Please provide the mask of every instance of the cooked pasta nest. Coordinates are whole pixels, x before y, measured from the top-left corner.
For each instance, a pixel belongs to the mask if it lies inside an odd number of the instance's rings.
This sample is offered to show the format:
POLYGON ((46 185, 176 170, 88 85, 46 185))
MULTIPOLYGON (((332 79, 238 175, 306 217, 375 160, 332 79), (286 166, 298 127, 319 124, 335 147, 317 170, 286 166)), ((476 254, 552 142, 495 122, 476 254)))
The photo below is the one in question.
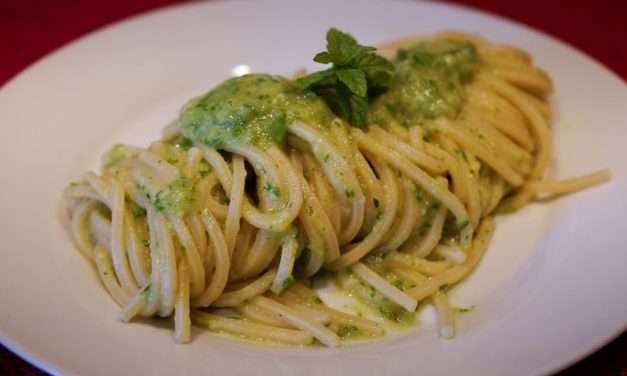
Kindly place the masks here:
MULTIPOLYGON (((448 303, 448 291, 472 272, 479 263, 494 230, 493 214, 514 211, 538 196, 565 194, 609 179, 607 171, 564 181, 550 181, 543 178, 552 156, 550 131, 551 109, 546 97, 553 91, 551 81, 542 70, 534 66, 528 54, 516 48, 489 43, 475 36, 446 32, 427 39, 470 44, 475 48, 480 64, 463 84, 464 99, 457 117, 436 117, 414 127, 391 122, 358 129, 337 118, 322 128, 298 120, 289 123, 285 143, 265 147, 227 142, 215 148, 183 138, 179 120, 165 129, 163 138, 142 149, 118 144, 104 158, 101 175, 88 171, 80 182, 71 183, 64 192, 64 219, 77 249, 95 265, 102 282, 121 310, 119 318, 126 322, 137 316, 173 317, 176 342, 189 342, 191 322, 213 331, 251 338, 293 344, 310 344, 315 340, 327 346, 338 346, 343 340, 383 336, 388 323, 408 323, 421 302, 436 305, 441 337, 454 336, 454 308, 448 303), (320 279, 335 285, 371 309, 365 314, 330 305, 315 290, 320 279)), ((384 57, 419 40, 409 37, 378 49, 384 57)))

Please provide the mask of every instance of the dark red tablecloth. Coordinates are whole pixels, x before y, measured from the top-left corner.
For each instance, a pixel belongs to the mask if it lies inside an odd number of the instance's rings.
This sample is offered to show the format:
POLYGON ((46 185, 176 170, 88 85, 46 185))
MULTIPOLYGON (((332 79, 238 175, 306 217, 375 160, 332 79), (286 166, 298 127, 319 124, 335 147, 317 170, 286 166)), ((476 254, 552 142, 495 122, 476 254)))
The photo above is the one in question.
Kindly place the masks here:
MULTIPOLYGON (((81 36, 100 27, 129 16, 160 7, 180 2, 179 0, 0 0, 0 86, 29 65, 48 53, 81 36)), ((540 29, 573 45, 601 62, 627 81, 627 0, 565 1, 535 0, 518 1, 496 0, 458 0, 454 2, 496 13, 540 29)), ((623 335, 591 356, 563 372, 564 375, 627 375, 627 333, 623 335)), ((0 345, 0 375, 37 375, 41 373, 0 345)))

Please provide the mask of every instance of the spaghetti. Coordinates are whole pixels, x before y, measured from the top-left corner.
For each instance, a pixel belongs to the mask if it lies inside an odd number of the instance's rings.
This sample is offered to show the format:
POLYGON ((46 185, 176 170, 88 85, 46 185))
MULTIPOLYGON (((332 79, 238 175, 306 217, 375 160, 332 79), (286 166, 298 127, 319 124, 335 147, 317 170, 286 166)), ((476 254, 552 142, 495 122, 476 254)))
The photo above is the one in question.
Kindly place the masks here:
POLYGON ((442 33, 427 39, 407 38, 379 49, 381 56, 394 56, 394 83, 370 99, 367 127, 353 127, 315 93, 293 91, 293 81, 260 73, 233 78, 186 105, 177 121, 165 129, 163 138, 144 149, 117 144, 104 156, 101 176, 88 172, 82 181, 68 185, 64 197, 68 229, 78 250, 95 264, 105 288, 121 308, 120 319, 127 322, 137 316, 173 317, 176 342, 189 342, 191 323, 213 331, 298 345, 312 344, 314 339, 327 346, 337 346, 346 338, 383 336, 385 329, 379 322, 332 308, 321 300, 311 282, 324 277, 367 304, 386 321, 404 322, 423 300, 435 304, 442 338, 454 336, 454 317, 446 291, 469 275, 478 265, 494 231, 493 213, 518 209, 537 196, 570 193, 609 180, 608 171, 562 181, 542 179, 551 159, 550 107, 546 100, 553 87, 546 73, 532 65, 530 56, 515 48, 493 44, 462 33, 442 33))

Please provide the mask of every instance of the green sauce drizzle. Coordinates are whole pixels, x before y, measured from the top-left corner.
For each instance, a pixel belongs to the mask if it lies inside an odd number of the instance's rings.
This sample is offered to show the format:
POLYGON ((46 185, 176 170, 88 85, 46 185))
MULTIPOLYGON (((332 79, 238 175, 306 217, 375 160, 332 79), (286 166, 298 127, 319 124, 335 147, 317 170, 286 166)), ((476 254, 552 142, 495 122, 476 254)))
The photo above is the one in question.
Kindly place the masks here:
POLYGON ((180 117, 183 136, 193 141, 217 148, 226 144, 255 145, 263 148, 273 145, 281 145, 284 141, 288 125, 294 121, 302 121, 310 125, 323 127, 333 119, 333 115, 324 102, 313 92, 298 92, 292 88, 292 82, 282 77, 265 74, 250 74, 229 79, 204 95, 190 101, 184 108, 180 117))
POLYGON ((475 48, 471 44, 442 41, 436 42, 423 42, 406 49, 399 50, 395 62, 396 71, 393 84, 388 91, 379 96, 371 106, 369 117, 371 123, 383 125, 393 121, 405 126, 420 125, 427 121, 441 117, 452 118, 457 117, 464 99, 463 83, 476 68, 478 60, 475 48))

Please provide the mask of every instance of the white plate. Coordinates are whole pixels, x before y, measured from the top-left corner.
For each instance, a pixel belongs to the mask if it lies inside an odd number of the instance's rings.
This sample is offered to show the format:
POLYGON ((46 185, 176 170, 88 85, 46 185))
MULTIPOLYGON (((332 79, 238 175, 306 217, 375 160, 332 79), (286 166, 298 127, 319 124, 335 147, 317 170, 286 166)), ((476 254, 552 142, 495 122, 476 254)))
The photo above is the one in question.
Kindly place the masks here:
POLYGON ((38 366, 54 373, 102 375, 119 374, 261 374, 268 375, 317 374, 372 375, 395 374, 435 374, 530 375, 554 371, 588 354, 624 330, 627 323, 627 248, 627 211, 624 142, 627 138, 627 91, 624 83, 597 63, 564 44, 518 24, 466 9, 430 3, 319 0, 313 1, 199 3, 172 8, 122 22, 75 42, 29 68, 0 91, 0 169, 2 177, 0 231, 2 258, 0 265, 0 337, 3 343, 38 366), (324 32, 332 25, 348 31, 365 43, 374 44, 410 34, 455 29, 479 33, 487 38, 517 45, 532 53, 538 65, 548 70, 557 86, 554 175, 567 176, 609 166, 615 175, 611 183, 558 201, 532 205, 516 215, 499 218, 496 236, 478 270, 456 290, 454 300, 458 305, 476 304, 473 313, 459 316, 458 337, 450 341, 438 340, 433 324, 426 319, 412 333, 381 342, 334 349, 267 346, 242 343, 197 330, 190 345, 174 345, 171 330, 139 323, 126 325, 114 320, 118 309, 100 285, 94 272, 71 246, 54 213, 64 184, 95 165, 99 155, 109 144, 122 141, 146 145, 189 97, 202 92, 229 76, 235 65, 247 64, 255 71, 288 74, 301 67, 315 68, 310 58, 324 47, 324 32))

